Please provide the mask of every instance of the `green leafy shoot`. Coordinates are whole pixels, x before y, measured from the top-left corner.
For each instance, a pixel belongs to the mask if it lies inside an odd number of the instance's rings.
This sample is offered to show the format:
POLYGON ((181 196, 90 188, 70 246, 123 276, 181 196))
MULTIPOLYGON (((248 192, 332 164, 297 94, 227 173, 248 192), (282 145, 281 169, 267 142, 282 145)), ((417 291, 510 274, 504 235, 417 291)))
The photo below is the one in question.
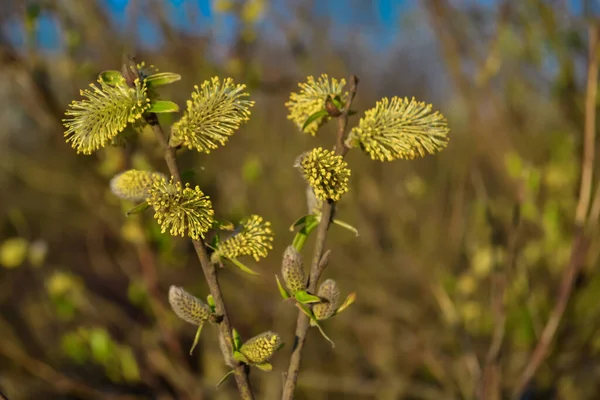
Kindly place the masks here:
POLYGON ((189 354, 192 355, 193 353, 194 348, 197 346, 200 336, 202 330, 203 324, 199 324, 194 339, 193 343, 190 349, 189 354))
POLYGON ((308 126, 315 121, 326 116, 328 116, 328 114, 327 110, 322 110, 318 111, 309 116, 309 117, 303 125, 301 130, 305 132, 306 127, 308 126))
POLYGON ((139 214, 143 212, 150 207, 148 203, 145 201, 135 206, 126 212, 126 216, 134 215, 135 214, 139 214))
POLYGON ((178 112, 179 110, 179 106, 175 103, 171 101, 162 100, 158 100, 152 102, 148 112, 157 113, 165 113, 178 112))
POLYGON ((286 289, 284 288, 279 279, 278 275, 275 275, 279 291, 279 292, 284 300, 286 300, 290 298, 290 296, 286 289))

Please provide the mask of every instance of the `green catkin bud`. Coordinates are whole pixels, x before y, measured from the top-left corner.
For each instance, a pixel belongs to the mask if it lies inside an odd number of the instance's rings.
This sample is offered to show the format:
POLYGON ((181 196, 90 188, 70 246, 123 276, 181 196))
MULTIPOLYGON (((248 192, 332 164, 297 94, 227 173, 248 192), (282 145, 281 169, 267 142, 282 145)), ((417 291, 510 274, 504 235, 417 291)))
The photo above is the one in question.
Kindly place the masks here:
POLYGON ((131 169, 131 170, 125 171, 113 177, 110 183, 110 188, 113 194, 122 199, 134 201, 144 201, 149 195, 154 183, 161 181, 166 181, 166 177, 164 174, 157 172, 143 171, 131 169))
MULTIPOLYGON (((301 89, 299 93, 291 93, 289 101, 284 104, 289 109, 288 119, 292 121, 300 130, 309 117, 315 113, 324 109, 327 98, 331 96, 339 96, 345 101, 348 93, 342 93, 346 82, 343 78, 339 81, 334 78, 329 79, 328 75, 322 74, 317 81, 313 76, 309 76, 305 82, 298 85, 301 89)), ((307 126, 304 131, 315 137, 320 126, 331 118, 327 115, 322 117, 318 118, 307 126)))
POLYGON ((147 199, 148 204, 153 207, 155 212, 154 217, 160 225, 162 234, 168 231, 172 236, 187 236, 197 240, 202 237, 212 226, 214 219, 214 211, 209 197, 204 195, 198 186, 192 189, 189 184, 182 186, 180 182, 174 183, 172 178, 170 182, 162 181, 155 182, 147 199))
POLYGON ((390 161, 397 159, 412 159, 441 151, 447 146, 449 129, 446 118, 438 112, 432 112, 432 106, 423 102, 419 102, 413 99, 393 97, 392 99, 384 98, 376 103, 375 107, 365 112, 358 125, 351 130, 346 143, 350 147, 359 147, 370 155, 373 160, 390 161))
POLYGON ((78 153, 89 154, 111 143, 112 139, 125 129, 128 124, 132 124, 141 120, 144 114, 151 106, 145 83, 136 78, 133 89, 127 86, 124 79, 115 85, 111 85, 99 79, 99 86, 91 84, 91 89, 82 90, 79 94, 86 99, 72 102, 65 113, 69 118, 63 119, 64 125, 67 129, 64 134, 67 140, 78 153))
POLYGON ((289 290, 293 293, 306 289, 306 278, 303 266, 301 254, 296 250, 294 246, 288 246, 284 252, 282 263, 282 275, 285 283, 289 290))
POLYGON ((273 355, 280 346, 281 340, 279 335, 271 331, 267 331, 260 334, 249 340, 242 345, 239 351, 242 353, 251 364, 259 364, 267 362, 273 355))
POLYGON ((199 326, 209 319, 211 312, 210 307, 194 296, 185 291, 182 287, 170 286, 168 297, 170 305, 177 316, 187 322, 194 325, 199 326))
POLYGON ((256 261, 267 256, 268 251, 272 249, 273 236, 273 232, 268 221, 264 221, 263 218, 257 215, 253 215, 241 222, 241 231, 223 242, 220 243, 217 250, 217 254, 232 259, 245 255, 252 256, 256 261))
POLYGON ((336 282, 332 279, 326 279, 320 286, 318 292, 318 296, 328 301, 313 305, 313 312, 318 320, 324 320, 331 317, 335 312, 337 308, 340 294, 340 292, 336 282))
POLYGON ((234 83, 232 79, 228 78, 222 81, 217 77, 213 77, 210 81, 203 82, 200 87, 196 86, 191 99, 187 101, 187 109, 181 119, 173 125, 172 131, 173 133, 172 140, 185 147, 209 154, 212 150, 224 145, 228 140, 243 123, 249 120, 250 109, 255 102, 245 99, 249 94, 244 92, 246 86, 234 83))
POLYGON ((333 151, 323 149, 319 147, 314 149, 299 156, 296 162, 296 166, 300 168, 306 180, 313 190, 316 198, 325 201, 329 199, 335 201, 339 201, 342 195, 348 191, 348 180, 351 173, 347 166, 347 164, 340 155, 336 155, 333 151))

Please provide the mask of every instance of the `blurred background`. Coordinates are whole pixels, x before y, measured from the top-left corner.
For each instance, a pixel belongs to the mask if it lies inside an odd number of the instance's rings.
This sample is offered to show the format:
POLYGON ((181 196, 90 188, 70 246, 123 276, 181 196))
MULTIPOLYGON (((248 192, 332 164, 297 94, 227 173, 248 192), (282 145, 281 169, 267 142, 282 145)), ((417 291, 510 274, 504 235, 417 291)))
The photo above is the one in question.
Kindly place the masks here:
POLYGON ((61 120, 68 103, 103 70, 120 68, 124 52, 134 53, 139 60, 182 75, 182 80, 161 90, 164 97, 184 106, 194 86, 216 74, 246 83, 256 104, 251 119, 224 147, 206 156, 184 151, 178 161, 210 196, 219 216, 234 221, 255 212, 272 222, 276 236, 274 251, 255 268, 263 275, 254 279, 231 267, 218 271, 233 324, 245 339, 269 329, 279 332, 288 345, 273 358, 274 372, 252 371, 251 378, 259 399, 278 399, 293 340, 297 310, 280 300, 273 277, 279 270, 282 251, 294 238, 288 226, 306 211, 303 182, 291 165, 298 154, 317 145, 332 146, 336 124, 327 124, 316 139, 301 133, 286 118, 285 100, 308 75, 360 76, 351 125, 382 96, 407 96, 430 102, 447 117, 452 131, 449 147, 440 154, 413 161, 376 162, 356 150, 348 153, 352 187, 338 207, 338 217, 358 228, 360 237, 333 225, 327 244, 333 254, 325 276, 336 279, 344 295, 355 290, 359 298, 351 308, 323 326, 336 344, 335 350, 313 329, 305 348, 297 399, 511 399, 535 348, 566 281, 574 284, 564 314, 540 365, 524 392, 523 399, 600 399, 600 314, 599 235, 587 233, 584 247, 574 228, 583 150, 586 88, 599 82, 587 79, 590 30, 600 14, 600 3, 594 0, 411 0, 0 0, 0 358, 0 390, 11 399, 237 399, 233 379, 216 391, 215 384, 227 371, 218 348, 215 327, 206 326, 193 357, 187 354, 196 329, 176 318, 169 308, 166 294, 170 285, 180 285, 203 299, 208 293, 190 241, 161 235, 150 213, 124 217, 131 204, 120 201, 107 189, 110 178, 127 167, 167 169, 151 133, 144 131, 132 145, 102 149, 91 156, 77 155, 64 140, 61 120))

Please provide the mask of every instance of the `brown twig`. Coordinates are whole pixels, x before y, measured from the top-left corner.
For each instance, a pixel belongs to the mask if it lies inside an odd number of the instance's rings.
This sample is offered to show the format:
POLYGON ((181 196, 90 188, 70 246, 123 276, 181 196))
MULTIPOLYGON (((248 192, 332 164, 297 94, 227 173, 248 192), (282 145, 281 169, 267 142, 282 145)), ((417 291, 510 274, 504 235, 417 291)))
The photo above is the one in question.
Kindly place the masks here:
POLYGON ((584 261, 589 245, 589 240, 585 227, 590 201, 595 145, 596 100, 598 79, 600 31, 598 24, 592 24, 589 28, 589 45, 587 83, 585 106, 584 153, 582 161, 581 184, 578 203, 576 211, 574 236, 569 263, 566 267, 562 278, 557 301, 543 330, 540 338, 528 362, 516 388, 513 393, 514 398, 519 398, 549 353, 550 347, 568 303, 575 280, 584 261))
MULTIPOLYGON (((295 342, 290 361, 283 390, 282 400, 292 400, 297 383, 304 344, 306 339, 309 326, 309 319, 303 312, 299 311, 295 336, 295 342)), ((329 201, 324 204, 319 225, 317 230, 315 246, 314 252, 311 264, 310 275, 308 286, 308 291, 313 294, 316 290, 319 279, 324 268, 321 267, 324 256, 324 250, 327 234, 335 207, 335 202, 329 201)), ((338 129, 336 145, 336 154, 344 156, 349 149, 345 146, 344 141, 350 108, 356 93, 358 83, 358 79, 354 74, 351 78, 351 88, 349 98, 345 105, 341 115, 338 118, 338 129)))
MULTIPOLYGON (((193 245, 204 274, 205 278, 211 294, 214 297, 216 313, 223 317, 218 324, 221 336, 224 340, 225 345, 222 349, 224 359, 227 363, 232 360, 233 348, 232 331, 228 315, 214 266, 211 262, 206 250, 203 240, 192 240, 193 245)), ((176 161, 176 156, 175 149, 169 145, 168 140, 163 131, 155 115, 151 115, 148 121, 154 132, 164 151, 164 157, 170 173, 176 182, 182 182, 180 173, 176 161)), ((250 400, 254 399, 248 376, 248 367, 239 363, 233 363, 234 377, 241 397, 245 400, 250 400)))

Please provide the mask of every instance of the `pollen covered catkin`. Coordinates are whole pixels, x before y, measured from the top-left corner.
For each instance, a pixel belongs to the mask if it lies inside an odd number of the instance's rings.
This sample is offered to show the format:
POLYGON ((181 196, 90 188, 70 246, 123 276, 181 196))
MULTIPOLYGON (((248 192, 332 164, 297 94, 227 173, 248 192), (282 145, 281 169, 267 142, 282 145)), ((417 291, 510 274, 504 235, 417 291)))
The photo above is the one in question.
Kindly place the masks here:
POLYGON ((241 346, 240 351, 251 364, 259 364, 267 362, 273 355, 280 346, 281 340, 279 335, 271 331, 267 331, 260 334, 251 339, 250 339, 241 346))

